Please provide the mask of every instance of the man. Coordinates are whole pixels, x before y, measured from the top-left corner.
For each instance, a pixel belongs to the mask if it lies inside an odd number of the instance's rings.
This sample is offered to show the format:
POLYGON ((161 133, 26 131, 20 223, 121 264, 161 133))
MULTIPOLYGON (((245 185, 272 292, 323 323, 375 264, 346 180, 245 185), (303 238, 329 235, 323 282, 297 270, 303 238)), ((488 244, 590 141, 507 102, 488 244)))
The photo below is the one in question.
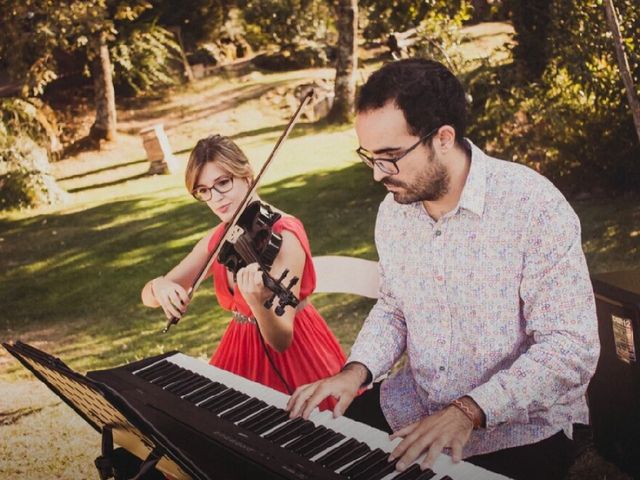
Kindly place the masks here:
POLYGON ((356 129, 360 145, 358 154, 390 192, 379 207, 375 237, 381 276, 380 297, 361 329, 345 367, 338 375, 298 388, 288 403, 291 416, 306 416, 329 394, 339 399, 333 415, 346 415, 404 438, 390 454, 400 471, 426 452, 422 467, 431 466, 444 448, 457 462, 460 458, 513 478, 562 479, 570 466, 572 425, 589 421, 584 392, 597 364, 599 347, 593 294, 581 245, 579 220, 565 198, 549 181, 527 167, 491 158, 464 137, 466 109, 464 92, 456 77, 438 62, 413 59, 391 63, 374 73, 363 87, 357 103, 356 129), (405 352, 407 361, 399 372, 355 399, 359 389, 390 369, 405 352))

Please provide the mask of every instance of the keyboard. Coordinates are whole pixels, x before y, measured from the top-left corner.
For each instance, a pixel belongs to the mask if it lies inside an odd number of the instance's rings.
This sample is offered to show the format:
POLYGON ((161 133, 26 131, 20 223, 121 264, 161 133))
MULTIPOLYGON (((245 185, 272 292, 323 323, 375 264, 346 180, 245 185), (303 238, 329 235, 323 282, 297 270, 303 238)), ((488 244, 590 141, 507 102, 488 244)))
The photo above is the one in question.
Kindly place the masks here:
POLYGON ((308 420, 300 418, 290 419, 285 409, 289 396, 180 353, 172 353, 108 370, 90 372, 87 376, 115 392, 114 396, 122 399, 122 410, 130 409, 153 425, 158 444, 173 446, 166 453, 192 478, 200 479, 381 480, 498 480, 508 478, 466 462, 453 463, 448 455, 440 454, 431 470, 422 471, 419 466, 423 456, 403 472, 395 471, 395 462, 387 462, 388 455, 402 439, 390 441, 387 433, 343 416, 334 420, 330 411, 314 411, 308 420))

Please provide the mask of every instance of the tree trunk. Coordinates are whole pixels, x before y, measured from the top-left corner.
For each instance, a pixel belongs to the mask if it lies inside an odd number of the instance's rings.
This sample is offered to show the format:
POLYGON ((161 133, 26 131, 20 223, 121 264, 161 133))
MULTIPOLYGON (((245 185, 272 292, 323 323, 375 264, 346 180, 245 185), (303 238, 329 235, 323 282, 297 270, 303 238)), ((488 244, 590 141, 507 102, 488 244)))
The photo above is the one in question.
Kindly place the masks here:
POLYGON ((329 123, 346 123, 352 120, 355 100, 357 65, 357 0, 339 0, 337 25, 339 34, 338 43, 335 85, 334 90, 335 94, 333 105, 328 116, 329 123))
POLYGON ((91 128, 90 136, 96 140, 104 139, 109 141, 115 140, 116 134, 116 110, 112 71, 109 53, 105 38, 101 37, 96 54, 91 63, 94 88, 94 94, 96 110, 96 118, 94 123, 91 128))
POLYGON ((623 41, 621 37, 619 24, 613 0, 606 0, 604 2, 608 26, 613 35, 613 40, 620 72, 626 90, 628 102, 631 110, 637 135, 640 142, 640 103, 636 94, 633 78, 631 74, 627 56, 624 49, 623 41))
POLYGON ((181 34, 181 26, 169 27, 169 30, 173 33, 177 40, 180 52, 181 59, 183 64, 184 73, 187 83, 190 83, 194 81, 194 75, 186 56, 181 34))

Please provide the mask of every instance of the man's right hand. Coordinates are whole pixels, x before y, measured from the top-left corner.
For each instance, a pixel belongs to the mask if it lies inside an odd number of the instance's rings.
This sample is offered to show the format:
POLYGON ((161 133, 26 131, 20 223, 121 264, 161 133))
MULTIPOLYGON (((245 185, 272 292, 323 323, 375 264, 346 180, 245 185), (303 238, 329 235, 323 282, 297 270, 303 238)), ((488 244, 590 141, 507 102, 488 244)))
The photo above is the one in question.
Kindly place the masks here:
POLYGON ((291 419, 300 416, 307 420, 311 413, 326 397, 333 396, 338 401, 333 411, 334 418, 341 416, 349 406, 357 394, 359 389, 366 380, 368 375, 368 371, 365 366, 359 363, 350 363, 339 373, 331 377, 309 384, 298 387, 289 400, 287 406, 291 419))

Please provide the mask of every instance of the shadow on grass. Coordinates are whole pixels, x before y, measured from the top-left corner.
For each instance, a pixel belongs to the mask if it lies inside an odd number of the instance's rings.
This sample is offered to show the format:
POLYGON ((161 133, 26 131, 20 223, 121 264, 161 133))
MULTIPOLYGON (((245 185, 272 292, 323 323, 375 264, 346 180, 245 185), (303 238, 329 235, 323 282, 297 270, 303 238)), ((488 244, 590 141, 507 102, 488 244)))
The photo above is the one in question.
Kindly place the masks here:
POLYGON ((92 170, 79 174, 58 178, 57 181, 64 181, 82 178, 93 175, 105 172, 135 165, 148 162, 148 159, 144 158, 146 159, 141 159, 124 163, 120 163, 116 164, 110 166, 92 170))
MULTIPOLYGON (((23 338, 52 343, 49 350, 73 367, 83 370, 124 363, 168 350, 178 349, 193 356, 209 356, 225 330, 229 316, 217 306, 210 281, 205 282, 197 293, 185 318, 165 336, 159 333, 165 323, 161 311, 143 308, 138 294, 145 282, 168 271, 184 257, 202 235, 218 222, 203 205, 193 202, 187 195, 160 199, 156 195, 115 201, 82 211, 53 215, 45 215, 0 223, 0 269, 6 273, 0 280, 0 296, 4 299, 0 315, 0 328, 2 341, 23 338)), ((385 191, 373 183, 369 171, 359 164, 338 171, 321 172, 297 176, 266 186, 263 190, 263 199, 298 217, 305 223, 314 254, 345 254, 375 259, 373 245, 373 227, 377 206, 385 191)), ((354 297, 340 296, 335 300, 324 295, 318 297, 319 307, 347 350, 353 340, 368 304, 354 297)))

